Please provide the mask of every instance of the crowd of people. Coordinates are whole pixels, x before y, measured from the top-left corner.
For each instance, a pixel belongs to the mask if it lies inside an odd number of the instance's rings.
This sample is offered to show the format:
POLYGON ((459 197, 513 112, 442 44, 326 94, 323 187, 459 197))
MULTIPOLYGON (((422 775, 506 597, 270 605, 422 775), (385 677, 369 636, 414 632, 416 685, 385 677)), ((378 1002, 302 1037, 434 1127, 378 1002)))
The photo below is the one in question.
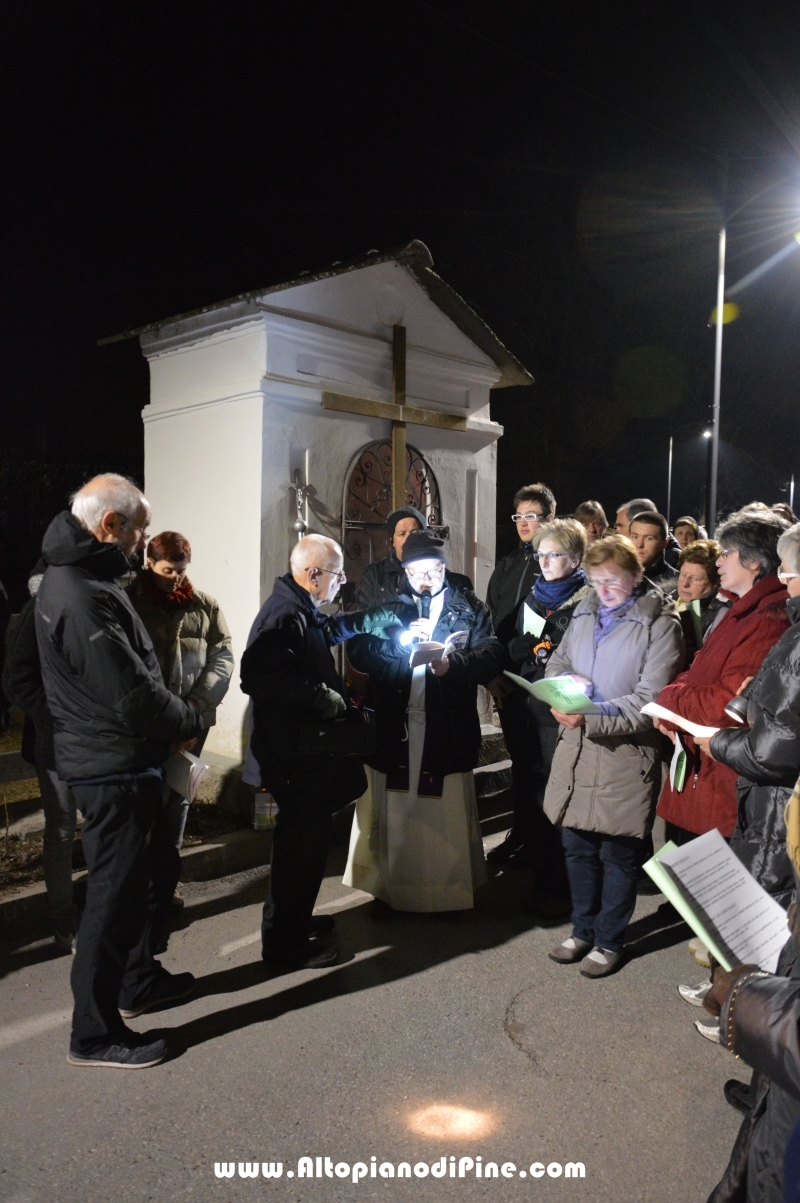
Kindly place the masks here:
MULTIPOLYGON (((559 517, 553 492, 542 483, 522 487, 512 501, 517 548, 496 565, 483 602, 468 578, 448 568, 446 544, 411 505, 388 516, 389 555, 367 568, 350 611, 330 607, 345 580, 342 548, 321 534, 303 536, 254 622, 241 659, 241 687, 250 699, 250 739, 243 780, 277 804, 261 952, 268 965, 318 969, 336 962, 335 920, 313 914, 332 837, 332 814, 355 802, 345 883, 373 894, 375 915, 469 911, 491 865, 520 869, 531 880, 524 906, 542 926, 570 923, 570 932, 550 949, 550 959, 595 980, 620 970, 657 814, 676 845, 716 829, 767 892, 788 910, 787 945, 775 976, 748 965, 724 972, 698 939, 689 946, 710 977, 697 985, 679 984, 680 997, 711 1014, 697 1029, 747 1060, 756 1073, 749 1089, 730 1081, 725 1097, 745 1115, 729 1168, 711 1199, 777 1202, 783 1197, 783 1159, 800 1116, 800 963, 791 938, 800 933, 794 898, 800 863, 800 676, 800 525, 787 507, 753 503, 726 518, 712 539, 691 515, 670 526, 651 500, 639 497, 619 506, 612 526, 598 501, 585 501, 568 517, 559 517), (512 765, 513 823, 505 838, 484 857, 473 776, 481 748, 478 687, 493 697, 512 765), (707 739, 679 731, 687 766, 679 781, 666 772, 678 728, 642 712, 651 701, 718 733, 707 739), (523 686, 566 676, 592 701, 590 711, 562 713, 523 686), (348 690, 331 651, 341 643, 356 687, 348 690)), ((109 473, 87 483, 48 527, 27 602, 6 639, 3 692, 27 717, 23 754, 35 762, 45 814, 44 871, 55 941, 72 954, 74 1012, 68 1058, 71 1064, 146 1069, 165 1058, 165 1041, 138 1037, 124 1020, 189 997, 195 984, 191 973, 170 974, 158 961, 175 907, 188 800, 165 781, 168 758, 201 749, 234 672, 232 640, 218 602, 190 583, 191 546, 186 536, 167 530, 147 540, 150 505, 132 482, 109 473), (79 924, 72 895, 71 854, 78 810, 89 885, 79 924)))

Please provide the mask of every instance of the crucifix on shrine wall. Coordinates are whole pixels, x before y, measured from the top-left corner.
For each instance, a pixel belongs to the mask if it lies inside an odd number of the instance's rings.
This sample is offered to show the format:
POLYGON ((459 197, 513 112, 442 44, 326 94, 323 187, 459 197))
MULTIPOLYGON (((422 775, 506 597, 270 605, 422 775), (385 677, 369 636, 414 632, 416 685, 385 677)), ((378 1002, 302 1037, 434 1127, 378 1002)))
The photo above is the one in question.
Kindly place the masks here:
POLYGON ((392 511, 406 505, 406 425, 413 424, 462 431, 468 430, 467 420, 457 416, 406 404, 406 326, 397 323, 393 326, 392 349, 392 376, 393 402, 367 398, 359 398, 323 391, 322 404, 324 409, 388 419, 392 422, 392 511))

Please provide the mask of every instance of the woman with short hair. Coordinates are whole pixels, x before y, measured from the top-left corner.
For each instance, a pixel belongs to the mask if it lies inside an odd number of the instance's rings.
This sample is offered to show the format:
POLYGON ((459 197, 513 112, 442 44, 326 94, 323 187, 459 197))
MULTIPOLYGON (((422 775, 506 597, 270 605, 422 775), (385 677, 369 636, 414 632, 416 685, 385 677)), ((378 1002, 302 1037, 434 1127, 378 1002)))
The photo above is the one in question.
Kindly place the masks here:
MULTIPOLYGON (((216 721, 216 709, 228 691, 234 663, 229 629, 217 601, 194 587, 186 575, 192 555, 189 541, 178 532, 166 531, 151 538, 147 548, 146 565, 127 590, 129 598, 151 638, 164 682, 169 690, 192 705, 203 715, 204 732, 194 748, 194 755, 200 752, 208 730, 216 721)), ((171 899, 180 878, 180 852, 189 805, 189 801, 170 789, 165 804, 165 820, 175 851, 172 867, 174 880, 169 895, 171 899)))
POLYGON ((724 616, 732 601, 720 592, 720 579, 716 564, 720 551, 719 543, 711 539, 698 539, 684 548, 679 557, 677 585, 671 596, 676 600, 687 647, 687 667, 703 642, 710 629, 724 616))
POLYGON ((690 544, 696 541, 701 537, 699 524, 690 516, 686 515, 676 520, 673 527, 673 534, 682 551, 686 549, 690 544))
POLYGON ((653 700, 682 667, 684 656, 683 638, 673 603, 645 578, 642 562, 629 539, 614 534, 590 546, 583 562, 592 591, 578 604, 563 640, 546 667, 546 678, 569 675, 585 686, 593 707, 591 714, 551 712, 561 727, 543 805, 550 822, 560 825, 572 898, 572 934, 550 951, 550 958, 562 964, 580 961, 583 976, 603 978, 622 963, 625 932, 636 903, 637 882, 646 837, 650 836, 661 779, 661 739, 641 707, 653 700))
MULTIPOLYGON (((587 537, 583 526, 576 519, 561 519, 543 526, 534 540, 534 552, 541 572, 518 612, 516 624, 517 635, 508 646, 509 668, 533 683, 544 678, 547 664, 564 637, 577 606, 591 591, 582 563, 587 547, 587 537)), ((534 873, 534 896, 522 906, 545 920, 561 919, 569 914, 569 888, 560 836, 543 811, 543 801, 560 727, 546 704, 526 693, 525 698, 529 728, 524 745, 527 754, 517 762, 517 789, 514 799, 514 826, 534 873)))
POLYGON ((572 517, 583 526, 586 533, 587 541, 590 546, 604 536, 608 526, 607 518, 604 510, 599 501, 589 500, 579 504, 572 517))

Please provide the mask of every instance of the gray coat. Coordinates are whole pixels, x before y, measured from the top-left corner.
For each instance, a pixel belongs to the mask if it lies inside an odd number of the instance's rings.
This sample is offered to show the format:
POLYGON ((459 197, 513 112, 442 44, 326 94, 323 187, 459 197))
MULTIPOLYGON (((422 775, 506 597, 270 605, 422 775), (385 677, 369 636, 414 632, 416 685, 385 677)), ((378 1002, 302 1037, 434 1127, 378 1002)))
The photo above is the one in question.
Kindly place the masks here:
POLYGON ((684 645, 680 623, 673 603, 644 581, 644 589, 620 623, 597 644, 595 637, 595 622, 599 599, 594 591, 578 605, 563 640, 547 666, 546 677, 573 672, 593 681, 592 699, 602 713, 585 715, 585 725, 572 730, 561 728, 544 802, 544 810, 552 822, 571 828, 617 836, 645 837, 651 830, 661 784, 661 750, 664 738, 653 728, 652 720, 641 714, 641 707, 654 699, 684 666, 684 645))

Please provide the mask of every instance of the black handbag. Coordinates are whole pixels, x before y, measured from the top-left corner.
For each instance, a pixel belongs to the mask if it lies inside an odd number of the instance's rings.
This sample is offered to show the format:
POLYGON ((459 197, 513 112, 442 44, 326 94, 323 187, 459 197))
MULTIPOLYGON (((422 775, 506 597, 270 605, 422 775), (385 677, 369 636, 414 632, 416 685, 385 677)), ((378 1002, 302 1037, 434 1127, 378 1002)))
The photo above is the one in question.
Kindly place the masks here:
POLYGON ((357 757, 362 760, 373 754, 376 748, 376 727, 374 711, 366 708, 350 708, 342 718, 334 720, 324 720, 311 716, 299 721, 292 734, 292 756, 301 757, 323 755, 338 757, 357 757))

